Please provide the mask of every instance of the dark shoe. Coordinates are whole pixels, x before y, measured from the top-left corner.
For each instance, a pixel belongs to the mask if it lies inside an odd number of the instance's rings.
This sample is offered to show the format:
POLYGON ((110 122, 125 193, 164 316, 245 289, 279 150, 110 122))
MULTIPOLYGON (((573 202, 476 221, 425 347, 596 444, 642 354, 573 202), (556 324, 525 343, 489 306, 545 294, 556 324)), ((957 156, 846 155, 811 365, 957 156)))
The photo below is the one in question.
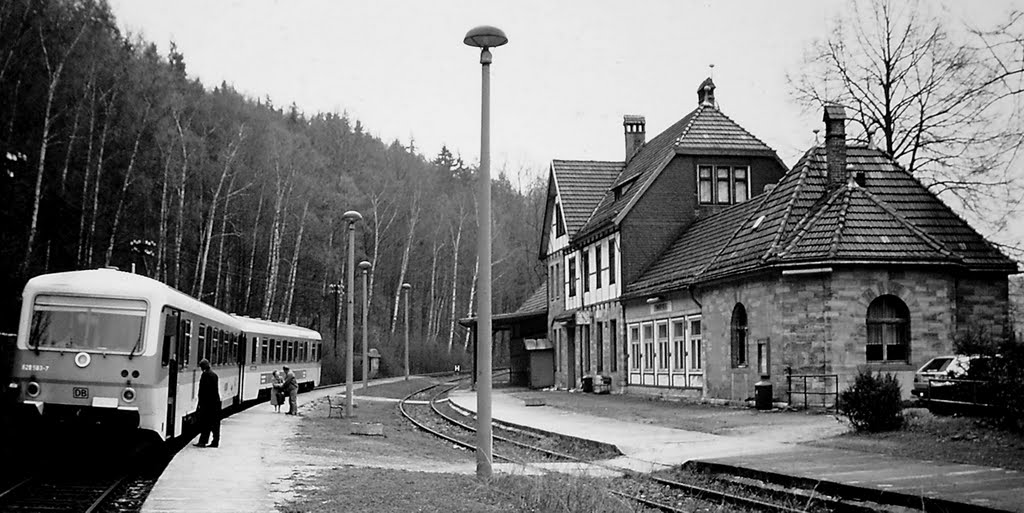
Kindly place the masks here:
POLYGON ((207 445, 203 443, 195 443, 197 444, 192 444, 196 447, 203 448, 207 447, 207 445))
POLYGON ((219 447, 219 445, 218 443, 214 443, 207 446, 209 448, 215 448, 219 447))

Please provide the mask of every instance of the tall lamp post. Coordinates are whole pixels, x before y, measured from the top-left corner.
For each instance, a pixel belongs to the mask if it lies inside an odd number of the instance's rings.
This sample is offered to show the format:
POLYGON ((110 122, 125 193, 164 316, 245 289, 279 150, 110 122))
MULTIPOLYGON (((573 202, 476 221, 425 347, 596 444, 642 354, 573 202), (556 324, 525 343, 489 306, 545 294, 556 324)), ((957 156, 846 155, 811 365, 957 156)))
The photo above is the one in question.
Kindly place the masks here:
POLYGON ((404 342, 404 356, 405 380, 408 381, 410 374, 409 349, 409 294, 410 296, 412 286, 408 283, 403 283, 401 287, 404 295, 404 321, 405 325, 404 342))
POLYGON ((369 373, 367 332, 368 330, 368 273, 372 266, 370 262, 364 260, 359 263, 358 267, 362 271, 363 285, 362 331, 362 388, 365 392, 368 386, 369 373))
POLYGON ((485 479, 492 476, 492 454, 491 369, 492 365, 491 266, 490 143, 489 139, 490 117, 490 80, 489 73, 492 55, 489 49, 507 44, 508 39, 502 30, 491 26, 478 26, 469 31, 463 40, 466 45, 481 48, 480 61, 482 69, 481 124, 481 142, 478 202, 478 239, 479 293, 477 303, 477 342, 476 346, 477 390, 477 477, 485 479))
POLYGON ((353 311, 354 303, 354 289, 355 247, 355 223, 362 219, 362 215, 356 211, 348 211, 343 214, 343 219, 347 221, 348 231, 348 253, 346 306, 347 306, 346 360, 346 389, 345 416, 351 419, 353 399, 353 367, 354 347, 353 335, 354 315, 353 311))

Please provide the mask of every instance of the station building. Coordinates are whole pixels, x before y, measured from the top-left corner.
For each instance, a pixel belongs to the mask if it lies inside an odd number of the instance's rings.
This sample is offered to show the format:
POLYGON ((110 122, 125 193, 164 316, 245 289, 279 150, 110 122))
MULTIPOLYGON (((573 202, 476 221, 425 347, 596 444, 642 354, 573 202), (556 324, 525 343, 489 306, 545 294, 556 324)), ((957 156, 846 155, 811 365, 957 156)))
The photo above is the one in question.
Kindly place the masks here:
POLYGON ((881 150, 846 143, 844 109, 834 105, 824 109, 825 142, 812 148, 789 170, 773 150, 718 109, 714 83, 708 78, 697 88, 698 107, 648 142, 643 116, 624 116, 625 150, 624 161, 553 160, 550 167, 547 200, 539 257, 547 263, 547 343, 552 347, 555 387, 586 388, 592 383, 609 382, 612 391, 736 401, 752 398, 757 381, 772 382, 777 400, 789 400, 793 377, 832 377, 816 386, 844 389, 861 368, 895 373, 909 397, 914 371, 931 357, 952 353, 954 336, 966 330, 983 331, 994 337, 1009 336, 1008 278, 1018 267, 881 150))

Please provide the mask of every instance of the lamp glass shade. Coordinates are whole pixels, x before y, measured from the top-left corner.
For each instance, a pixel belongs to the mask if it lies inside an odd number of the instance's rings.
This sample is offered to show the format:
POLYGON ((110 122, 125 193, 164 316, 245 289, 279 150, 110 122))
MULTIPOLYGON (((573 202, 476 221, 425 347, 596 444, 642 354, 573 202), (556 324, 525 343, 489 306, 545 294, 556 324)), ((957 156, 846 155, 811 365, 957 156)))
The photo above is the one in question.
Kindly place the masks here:
POLYGON ((483 25, 471 29, 466 35, 464 39, 464 43, 470 46, 482 48, 492 48, 504 45, 508 42, 508 38, 502 30, 492 26, 483 25))

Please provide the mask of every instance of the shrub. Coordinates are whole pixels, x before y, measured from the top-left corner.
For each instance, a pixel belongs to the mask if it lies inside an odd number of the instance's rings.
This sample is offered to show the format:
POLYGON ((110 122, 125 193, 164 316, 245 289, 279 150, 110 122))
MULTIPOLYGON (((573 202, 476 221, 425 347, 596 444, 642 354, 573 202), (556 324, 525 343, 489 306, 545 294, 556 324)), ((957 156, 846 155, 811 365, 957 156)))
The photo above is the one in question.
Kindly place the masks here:
POLYGON ((985 389, 992 392, 990 397, 984 397, 985 401, 995 405, 993 412, 1009 428, 1024 432, 1024 345, 1010 338, 1000 339, 990 336, 985 330, 967 330, 958 334, 954 342, 954 349, 959 354, 987 356, 989 361, 983 366, 973 366, 968 372, 967 378, 989 381, 991 385, 985 389))
POLYGON ((842 413, 847 416, 854 427, 859 431, 879 432, 898 429, 903 426, 904 420, 902 409, 901 388, 897 379, 892 374, 874 375, 871 371, 861 370, 857 376, 853 385, 840 394, 840 406, 842 413))

